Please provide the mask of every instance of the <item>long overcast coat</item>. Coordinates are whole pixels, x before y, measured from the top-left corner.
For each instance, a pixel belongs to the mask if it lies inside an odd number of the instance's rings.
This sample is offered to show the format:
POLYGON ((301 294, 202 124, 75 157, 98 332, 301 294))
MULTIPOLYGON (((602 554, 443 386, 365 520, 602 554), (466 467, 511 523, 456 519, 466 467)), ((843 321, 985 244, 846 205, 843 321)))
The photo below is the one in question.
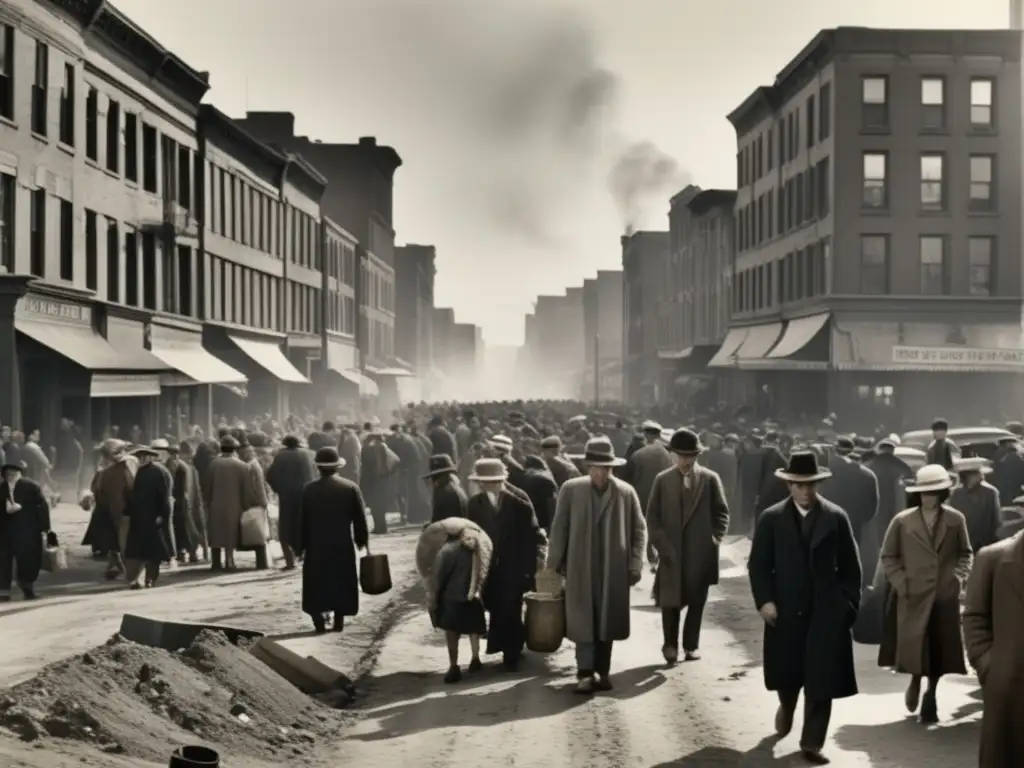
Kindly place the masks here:
POLYGON ((630 484, 612 476, 600 510, 594 510, 592 482, 588 476, 568 480, 561 488, 550 533, 547 568, 565 575, 566 637, 576 643, 623 640, 630 636, 630 573, 641 573, 646 543, 646 525, 637 494, 630 484), (594 585, 594 542, 597 534, 603 538, 605 560, 601 585, 594 585), (595 617, 595 596, 599 615, 595 617))
POLYGON ((297 549, 301 540, 302 520, 302 495, 305 485, 313 481, 317 474, 314 466, 313 455, 309 450, 298 448, 290 449, 286 448, 280 451, 275 457, 266 475, 266 482, 278 497, 279 516, 278 537, 281 544, 297 549))
POLYGON ((208 538, 210 548, 238 549, 240 541, 241 516, 245 510, 258 505, 259 501, 249 466, 235 454, 222 454, 211 462, 208 472, 208 485, 202 488, 205 498, 208 517, 208 538))

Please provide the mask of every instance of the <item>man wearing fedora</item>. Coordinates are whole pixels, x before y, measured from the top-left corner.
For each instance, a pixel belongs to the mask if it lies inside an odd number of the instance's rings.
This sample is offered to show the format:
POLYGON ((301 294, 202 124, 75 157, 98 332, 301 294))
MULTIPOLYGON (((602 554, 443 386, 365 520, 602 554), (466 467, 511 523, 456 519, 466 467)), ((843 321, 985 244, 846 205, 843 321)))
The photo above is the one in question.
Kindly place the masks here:
POLYGON ((860 603, 862 577, 859 553, 848 516, 841 508, 817 494, 820 483, 830 477, 829 469, 819 467, 816 454, 808 450, 791 453, 787 466, 776 471, 777 477, 788 486, 790 497, 764 510, 757 522, 748 563, 749 576, 755 604, 765 624, 763 666, 766 689, 777 692, 780 702, 774 726, 779 739, 790 733, 801 689, 804 695, 804 719, 799 747, 808 763, 823 765, 830 761, 822 754, 834 699, 854 696, 857 692, 852 633, 860 603))
POLYGON ((175 557, 172 529, 172 477, 166 467, 156 461, 160 450, 158 446, 139 448, 133 452, 139 463, 132 487, 129 511, 129 524, 124 555, 126 564, 129 587, 135 589, 155 586, 159 576, 160 564, 175 557))
POLYGON ((0 602, 10 602, 12 582, 15 578, 26 600, 36 599, 34 585, 41 569, 44 536, 50 531, 50 508, 39 484, 23 476, 23 466, 5 461, 2 467, 2 484, 0 488, 0 602))
POLYGON ((541 440, 540 445, 542 456, 558 487, 562 487, 566 481, 581 476, 580 472, 572 462, 564 456, 562 439, 556 435, 548 435, 541 440))
POLYGON ((523 615, 523 596, 534 588, 536 571, 545 558, 547 541, 531 503, 525 493, 509 484, 506 465, 500 458, 482 458, 477 460, 470 481, 476 483, 480 490, 468 499, 466 517, 487 533, 494 545, 490 571, 483 595, 483 601, 490 618, 486 652, 490 654, 502 653, 504 666, 511 672, 518 668, 526 637, 523 615))
MULTIPOLYGON (((673 458, 661 440, 662 426, 654 421, 645 421, 641 426, 641 432, 645 444, 629 456, 623 471, 622 478, 631 484, 636 491, 643 511, 648 514, 651 493, 656 477, 665 470, 673 467, 673 458)), ((651 538, 649 536, 647 557, 652 566, 656 563, 656 555, 651 538)))
POLYGON ((561 488, 552 525, 547 568, 565 576, 566 637, 576 644, 577 692, 584 695, 611 689, 610 670, 613 643, 630 637, 631 588, 641 580, 646 538, 646 527, 639 500, 633 487, 613 474, 614 469, 625 465, 625 460, 615 456, 614 448, 608 439, 589 440, 580 459, 589 475, 567 481, 561 488))
POLYGON ((432 493, 432 514, 430 522, 435 523, 448 518, 466 518, 468 499, 457 477, 457 468, 451 455, 447 453, 440 453, 430 457, 427 474, 423 478, 430 486, 432 493))
POLYGON ((278 536, 285 559, 284 570, 293 570, 296 566, 296 553, 301 538, 302 518, 302 494, 306 484, 313 481, 317 475, 314 465, 314 453, 309 449, 303 447, 298 437, 294 435, 286 435, 282 441, 282 448, 275 456, 266 474, 266 482, 278 498, 278 536))
POLYGON ((856 440, 849 436, 838 437, 828 466, 832 474, 821 486, 821 491, 824 496, 845 511, 850 521, 856 542, 861 546, 863 533, 878 513, 879 499, 878 479, 873 472, 853 457, 857 448, 856 440))
POLYGON ((664 639, 662 653, 667 663, 674 664, 678 658, 682 609, 686 609, 685 622, 682 627, 682 646, 687 661, 697 660, 702 620, 710 586, 719 582, 719 547, 729 527, 729 510, 720 478, 714 471, 695 463, 705 449, 696 434, 688 429, 679 429, 672 435, 668 449, 674 457, 674 466, 659 473, 654 480, 647 508, 647 525, 651 543, 658 556, 654 590, 655 604, 661 608, 664 639))
POLYGON ((999 530, 1002 524, 1001 515, 1001 503, 999 491, 985 480, 992 472, 992 467, 987 459, 980 457, 963 458, 958 456, 953 462, 953 471, 958 477, 961 483, 952 491, 948 504, 963 514, 966 520, 972 551, 977 552, 983 547, 988 546, 999 540, 999 530))

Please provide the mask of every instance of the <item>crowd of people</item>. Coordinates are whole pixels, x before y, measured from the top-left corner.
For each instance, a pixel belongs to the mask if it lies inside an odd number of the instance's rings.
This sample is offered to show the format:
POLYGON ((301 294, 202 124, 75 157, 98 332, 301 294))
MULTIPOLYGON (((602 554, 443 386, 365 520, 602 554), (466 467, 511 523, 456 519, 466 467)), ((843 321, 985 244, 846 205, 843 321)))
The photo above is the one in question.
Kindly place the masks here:
MULTIPOLYGON (((214 570, 234 570, 237 550, 256 550, 256 568, 270 567, 265 543, 244 535, 252 510, 266 510, 275 496, 285 569, 303 567, 303 607, 318 632, 343 630, 345 618, 359 611, 358 552, 387 530, 389 513, 423 528, 416 561, 429 586, 431 619, 447 636, 450 684, 460 681, 459 638, 470 638, 469 674, 482 667, 480 643, 510 670, 518 668, 527 640, 523 600, 554 574, 564 600, 567 638, 575 644, 578 693, 588 695, 611 689, 613 644, 630 636, 630 602, 646 564, 656 574, 652 597, 661 611, 664 662, 700 659, 701 623, 710 588, 719 580, 719 548, 728 533, 752 537, 748 569, 754 604, 764 622, 764 679, 780 700, 773 727, 780 736, 791 730, 800 693, 805 700, 800 749, 809 763, 821 765, 833 700, 858 694, 853 648, 854 634, 878 634, 878 664, 908 675, 905 704, 925 724, 940 720, 940 678, 975 669, 985 696, 980 764, 985 768, 1024 766, 1024 699, 1019 692, 1024 669, 1024 535, 1006 536, 1001 502, 1014 503, 1024 484, 1023 427, 1015 422, 991 459, 964 456, 948 437, 948 423, 936 419, 925 465, 915 471, 897 455, 897 436, 841 434, 835 414, 799 431, 721 409, 671 431, 637 413, 587 413, 582 403, 523 402, 409 406, 387 429, 374 420, 359 424, 291 420, 282 426, 268 419, 222 429, 210 440, 195 432, 182 439, 138 445, 107 439, 83 502, 93 513, 85 543, 107 560, 107 576, 139 589, 155 586, 164 563, 207 562, 214 570)), ((8 511, 0 528, 1 588, 9 598, 13 563, 25 597, 32 597, 40 539, 50 529, 45 452, 42 461, 5 457, 0 498, 8 511)), ((14 453, 39 459, 25 442, 14 453)))

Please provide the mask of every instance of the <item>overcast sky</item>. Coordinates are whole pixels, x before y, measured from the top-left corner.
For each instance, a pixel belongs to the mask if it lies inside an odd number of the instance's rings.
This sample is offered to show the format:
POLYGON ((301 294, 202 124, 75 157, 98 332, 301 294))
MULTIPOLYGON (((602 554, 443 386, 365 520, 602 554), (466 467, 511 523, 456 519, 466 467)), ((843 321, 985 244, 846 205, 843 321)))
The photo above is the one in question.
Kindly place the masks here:
POLYGON ((620 268, 619 236, 627 224, 664 229, 668 197, 690 180, 706 188, 734 185, 735 137, 725 116, 757 86, 768 82, 824 26, 999 28, 1007 26, 1009 0, 545 0, 300 0, 115 0, 116 6, 197 69, 211 71, 211 101, 230 115, 241 116, 248 109, 294 111, 299 132, 330 142, 347 142, 368 134, 394 146, 405 160, 394 183, 397 242, 432 243, 438 249, 437 304, 455 307, 458 320, 482 325, 488 343, 521 343, 524 315, 538 294, 560 293, 601 269, 620 268))

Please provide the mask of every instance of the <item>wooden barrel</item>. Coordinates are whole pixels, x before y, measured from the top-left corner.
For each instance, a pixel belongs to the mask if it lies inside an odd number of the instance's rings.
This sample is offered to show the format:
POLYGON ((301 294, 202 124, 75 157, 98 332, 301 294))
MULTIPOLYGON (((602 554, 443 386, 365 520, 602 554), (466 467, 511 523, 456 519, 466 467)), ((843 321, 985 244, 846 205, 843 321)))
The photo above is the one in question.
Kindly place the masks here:
POLYGON ((554 653, 559 649, 565 636, 566 624, 564 596, 560 594, 556 595, 548 594, 530 593, 525 596, 526 610, 526 630, 527 634, 526 645, 529 650, 539 653, 554 653))

